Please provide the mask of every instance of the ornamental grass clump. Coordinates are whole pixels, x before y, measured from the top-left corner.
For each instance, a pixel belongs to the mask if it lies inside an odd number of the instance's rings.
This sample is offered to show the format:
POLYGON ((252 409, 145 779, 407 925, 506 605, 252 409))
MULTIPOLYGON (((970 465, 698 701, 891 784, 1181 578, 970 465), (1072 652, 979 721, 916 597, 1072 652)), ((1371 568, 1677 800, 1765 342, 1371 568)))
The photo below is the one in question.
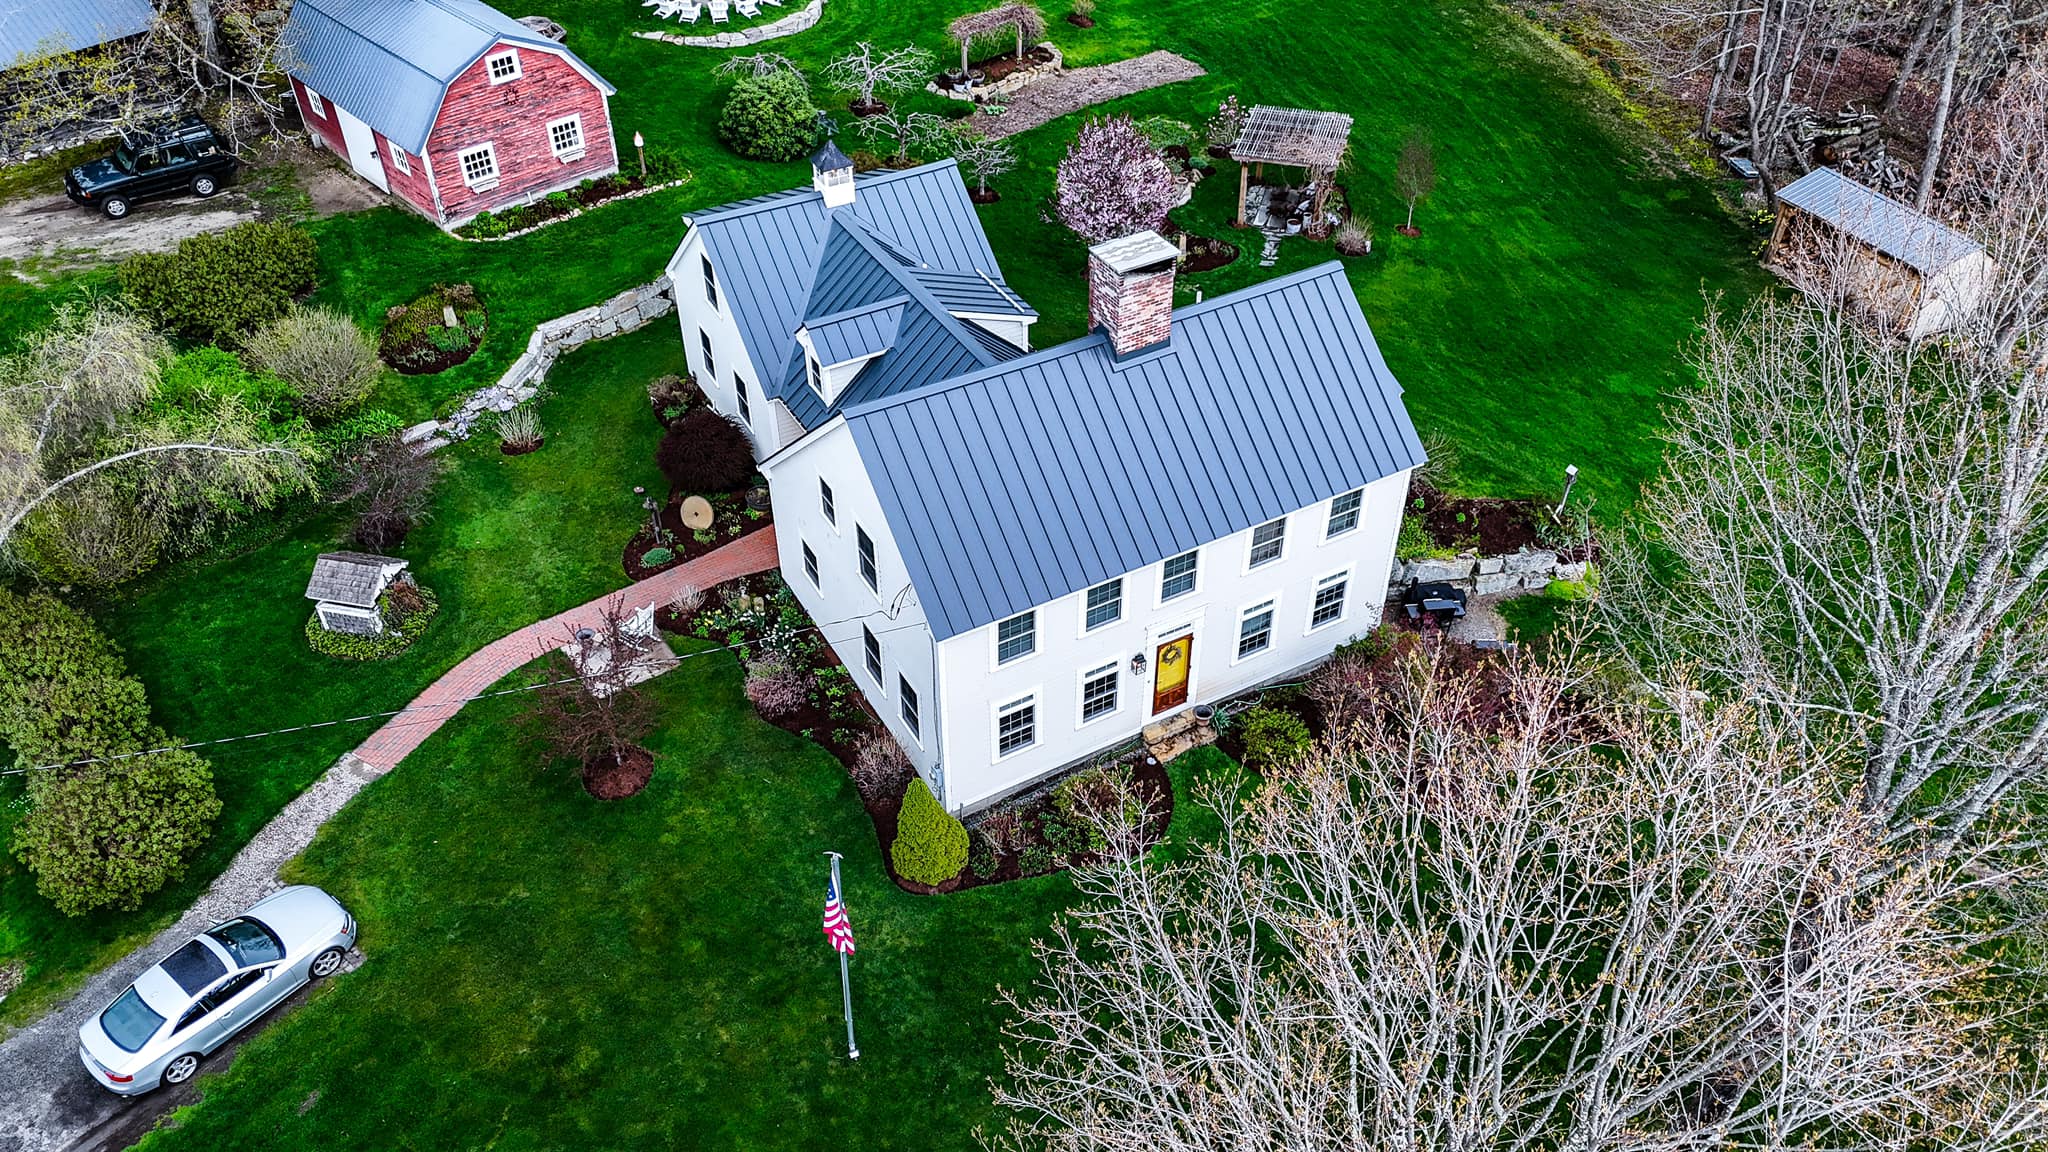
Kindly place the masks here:
POLYGON ((941 806, 921 777, 913 777, 905 791, 898 816, 896 836, 890 848, 892 862, 898 875, 906 881, 935 887, 958 876, 968 861, 969 837, 963 824, 941 806))
POLYGON ((251 365, 287 383, 297 409, 316 420, 329 420, 345 415, 364 402, 383 370, 374 344, 350 317, 323 308, 295 308, 251 334, 244 342, 243 353, 251 365))

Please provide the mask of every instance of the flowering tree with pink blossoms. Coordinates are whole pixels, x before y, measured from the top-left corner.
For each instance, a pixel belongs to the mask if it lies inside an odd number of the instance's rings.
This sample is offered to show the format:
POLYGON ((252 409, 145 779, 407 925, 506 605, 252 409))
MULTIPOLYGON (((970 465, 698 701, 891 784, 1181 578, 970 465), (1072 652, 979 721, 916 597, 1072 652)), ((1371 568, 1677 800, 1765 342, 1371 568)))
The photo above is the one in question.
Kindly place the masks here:
POLYGON ((1093 244, 1161 226, 1177 198, 1177 186, 1168 165, 1128 114, 1088 120, 1058 166, 1056 177, 1055 212, 1061 222, 1093 244))

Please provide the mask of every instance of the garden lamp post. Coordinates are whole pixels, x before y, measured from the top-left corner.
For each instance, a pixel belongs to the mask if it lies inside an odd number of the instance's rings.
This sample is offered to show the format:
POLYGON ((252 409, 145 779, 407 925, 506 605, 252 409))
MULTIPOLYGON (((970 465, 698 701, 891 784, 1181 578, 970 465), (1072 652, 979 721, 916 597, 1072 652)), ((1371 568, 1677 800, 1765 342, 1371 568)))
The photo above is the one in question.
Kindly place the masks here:
POLYGON ((656 543, 660 543, 661 531, 658 515, 659 504, 652 496, 648 495, 645 487, 636 485, 633 489, 634 494, 641 497, 641 507, 648 512, 651 531, 653 532, 656 543))
POLYGON ((1568 465, 1565 471, 1565 482, 1560 501, 1550 515, 1554 522, 1560 521, 1562 512, 1569 498, 1570 493, 1577 479, 1578 471, 1576 465, 1568 465))
POLYGON ((644 180, 647 174, 644 152, 644 137, 640 132, 636 131, 633 138, 633 142, 638 156, 640 175, 644 180))

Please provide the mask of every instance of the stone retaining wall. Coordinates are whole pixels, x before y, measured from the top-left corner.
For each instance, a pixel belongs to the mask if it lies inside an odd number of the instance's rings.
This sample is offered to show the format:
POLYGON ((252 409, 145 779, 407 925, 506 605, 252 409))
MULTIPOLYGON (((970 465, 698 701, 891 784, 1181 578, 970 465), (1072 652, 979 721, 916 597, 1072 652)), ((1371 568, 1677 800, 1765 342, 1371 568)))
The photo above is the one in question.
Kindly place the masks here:
POLYGON ((1064 58, 1057 46, 1050 41, 1042 41, 1032 47, 1047 50, 1053 59, 1015 71, 996 81, 970 87, 941 88, 936 81, 928 82, 926 89, 929 93, 950 99, 979 101, 990 100, 997 102, 1039 81, 1064 74, 1064 58))
POLYGON ((734 31, 695 36, 664 32, 633 32, 634 37, 687 46, 714 48, 732 48, 745 47, 802 32, 814 26, 821 19, 824 0, 811 0, 802 10, 766 24, 753 25, 734 31))
POLYGON ((1396 601, 1411 579, 1424 583, 1449 582, 1479 597, 1543 590, 1552 580, 1581 581, 1587 577, 1588 561, 1561 561, 1556 551, 1525 549, 1511 554, 1484 557, 1468 551, 1449 559, 1396 560, 1390 579, 1390 599, 1396 601))
POLYGON ((533 397, 555 361, 566 352, 585 343, 634 331, 675 310, 670 288, 665 278, 621 293, 597 305, 540 323, 530 336, 527 349, 493 385, 470 395, 449 419, 425 422, 406 431, 406 442, 423 444, 430 451, 454 439, 464 439, 485 412, 505 412, 533 397))

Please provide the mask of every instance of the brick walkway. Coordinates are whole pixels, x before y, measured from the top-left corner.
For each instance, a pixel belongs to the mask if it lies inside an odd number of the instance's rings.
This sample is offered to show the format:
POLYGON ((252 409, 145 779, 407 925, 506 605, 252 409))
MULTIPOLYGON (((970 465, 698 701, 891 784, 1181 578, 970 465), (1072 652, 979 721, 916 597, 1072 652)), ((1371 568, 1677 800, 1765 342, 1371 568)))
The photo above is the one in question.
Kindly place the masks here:
POLYGON ((729 579, 774 569, 778 556, 773 526, 755 532, 686 563, 579 606, 521 628, 483 647, 446 673, 411 701, 407 713, 393 718, 358 747, 353 755, 378 770, 390 770, 461 709, 463 703, 549 650, 560 647, 576 627, 598 626, 604 604, 619 598, 628 610, 668 603, 686 587, 706 590, 729 579))

